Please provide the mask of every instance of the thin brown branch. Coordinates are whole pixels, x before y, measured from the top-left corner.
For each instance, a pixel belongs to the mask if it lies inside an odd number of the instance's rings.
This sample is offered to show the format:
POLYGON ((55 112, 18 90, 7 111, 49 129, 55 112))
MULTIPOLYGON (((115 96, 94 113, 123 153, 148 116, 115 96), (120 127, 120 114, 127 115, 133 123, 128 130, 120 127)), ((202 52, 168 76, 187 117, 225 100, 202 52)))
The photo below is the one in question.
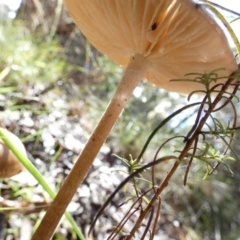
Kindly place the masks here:
POLYGON ((197 149, 198 141, 198 135, 194 143, 193 152, 191 157, 188 163, 187 168, 185 172, 184 179, 184 186, 186 186, 187 182, 188 175, 193 159, 197 149))
POLYGON ((152 229, 152 235, 150 239, 151 240, 155 239, 154 238, 154 234, 156 233, 157 226, 157 222, 158 224, 160 214, 161 206, 161 199, 162 198, 158 197, 158 205, 157 210, 155 215, 155 219, 152 229))
POLYGON ((154 165, 165 162, 166 161, 173 159, 177 159, 176 156, 166 156, 168 157, 164 157, 157 160, 149 163, 140 168, 128 176, 125 180, 121 182, 117 188, 112 193, 104 203, 102 207, 100 208, 93 221, 90 227, 89 232, 91 232, 96 222, 99 217, 115 196, 120 189, 131 179, 135 176, 137 175, 146 169, 153 166, 154 165))
POLYGON ((154 211, 154 207, 153 205, 150 211, 149 219, 144 231, 143 235, 141 236, 140 240, 144 240, 146 235, 147 235, 148 230, 149 231, 151 225, 152 219, 153 221, 154 211))
MULTIPOLYGON (((194 125, 194 127, 190 130, 189 139, 187 139, 186 144, 178 159, 175 163, 170 171, 162 182, 160 186, 157 190, 156 193, 151 200, 147 207, 141 213, 136 223, 126 240, 131 240, 133 237, 135 233, 140 226, 141 222, 142 222, 146 215, 150 210, 157 198, 162 192, 165 188, 180 164, 182 163, 183 159, 187 156, 188 152, 195 140, 198 136, 200 133, 202 128, 212 112, 216 107, 219 102, 233 80, 232 77, 233 77, 235 73, 233 73, 229 78, 227 82, 222 86, 221 90, 218 94, 213 102, 209 106, 208 110, 206 111, 204 116, 200 119, 200 115, 198 113, 198 118, 194 125)), ((202 109, 204 104, 201 104, 199 112, 202 112, 202 109)))

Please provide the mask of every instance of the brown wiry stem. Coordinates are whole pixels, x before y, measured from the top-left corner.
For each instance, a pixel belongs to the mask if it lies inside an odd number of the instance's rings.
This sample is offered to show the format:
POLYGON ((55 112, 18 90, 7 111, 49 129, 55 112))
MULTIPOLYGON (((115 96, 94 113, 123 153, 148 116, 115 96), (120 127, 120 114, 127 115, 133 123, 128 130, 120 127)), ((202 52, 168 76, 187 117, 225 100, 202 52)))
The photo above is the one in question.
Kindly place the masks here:
POLYGON ((87 143, 85 147, 79 156, 73 168, 60 189, 57 195, 44 217, 40 225, 33 236, 32 240, 49 240, 52 236, 62 216, 76 191, 83 180, 101 147, 105 141, 118 118, 135 88, 144 76, 147 68, 147 62, 144 56, 137 54, 132 57, 125 72, 111 101, 98 124, 87 143))
POLYGON ((222 98, 223 94, 225 93, 229 86, 232 81, 232 80, 231 76, 228 81, 224 84, 221 90, 211 105, 209 105, 209 108, 201 119, 193 132, 192 136, 188 139, 185 146, 178 159, 173 166, 170 171, 162 182, 158 189, 156 191, 153 197, 146 208, 141 212, 141 214, 138 219, 131 231, 129 235, 127 236, 126 240, 132 240, 135 233, 140 226, 143 220, 146 216, 155 202, 159 197, 162 192, 168 184, 168 183, 179 166, 188 153, 188 152, 201 130, 208 118, 222 98))

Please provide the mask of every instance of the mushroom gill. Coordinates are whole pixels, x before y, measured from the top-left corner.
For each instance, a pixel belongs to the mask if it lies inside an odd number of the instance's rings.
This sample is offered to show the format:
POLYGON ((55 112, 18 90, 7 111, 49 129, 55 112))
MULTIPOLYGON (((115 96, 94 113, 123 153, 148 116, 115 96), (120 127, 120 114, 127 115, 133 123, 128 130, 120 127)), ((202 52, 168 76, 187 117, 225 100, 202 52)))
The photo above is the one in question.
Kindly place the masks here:
POLYGON ((65 0, 65 4, 74 20, 83 33, 96 48, 118 64, 126 67, 130 58, 136 54, 140 54, 144 56, 150 64, 145 75, 148 81, 156 85, 169 91, 184 93, 190 93, 201 86, 191 82, 170 82, 170 79, 183 78, 185 74, 192 72, 203 73, 212 71, 219 68, 226 69, 218 72, 219 76, 229 76, 237 67, 236 61, 230 48, 226 37, 221 29, 212 17, 205 11, 203 7, 188 0, 167 0, 163 1, 155 0, 148 1, 144 0, 130 0, 132 1, 120 0, 116 1, 110 0, 98 0, 84 1, 65 0))

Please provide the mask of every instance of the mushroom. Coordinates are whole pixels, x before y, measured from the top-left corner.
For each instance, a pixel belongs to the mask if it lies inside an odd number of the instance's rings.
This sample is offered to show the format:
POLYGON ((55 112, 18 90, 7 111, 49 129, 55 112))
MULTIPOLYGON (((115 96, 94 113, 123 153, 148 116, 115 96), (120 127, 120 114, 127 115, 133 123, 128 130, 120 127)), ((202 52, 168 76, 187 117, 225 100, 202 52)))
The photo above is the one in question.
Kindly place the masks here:
MULTIPOLYGON (((0 178, 8 178, 18 174, 19 173, 23 170, 23 166, 16 156, 14 154, 8 147, 1 138, 0 140, 0 178)), ((2 128, 0 129, 19 150, 20 151, 26 155, 26 151, 24 146, 19 138, 15 135, 6 129, 2 128)))
POLYGON ((82 182, 94 159, 115 123, 136 86, 144 77, 153 84, 169 91, 184 93, 189 93, 200 88, 200 85, 192 82, 170 82, 170 79, 183 78, 185 74, 192 72, 203 73, 220 68, 226 69, 219 72, 219 76, 226 77, 220 81, 225 82, 228 76, 237 69, 237 65, 226 38, 222 30, 201 5, 196 4, 189 0, 74 0, 64 0, 65 5, 77 25, 83 33, 96 48, 118 64, 125 68, 125 72, 112 99, 103 115, 77 160, 72 170, 64 182, 52 204, 32 239, 50 239, 51 236, 67 206, 71 200, 78 186, 82 182))

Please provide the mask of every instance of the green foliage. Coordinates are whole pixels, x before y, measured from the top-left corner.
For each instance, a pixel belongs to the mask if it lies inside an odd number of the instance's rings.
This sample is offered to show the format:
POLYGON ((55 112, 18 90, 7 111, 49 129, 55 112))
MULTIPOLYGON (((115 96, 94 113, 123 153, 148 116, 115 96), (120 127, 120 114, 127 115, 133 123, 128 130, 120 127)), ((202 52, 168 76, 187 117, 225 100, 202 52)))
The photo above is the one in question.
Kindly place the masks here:
POLYGON ((56 40, 50 41, 40 32, 33 34, 21 21, 13 20, 0 25, 0 41, 1 49, 0 62, 1 82, 4 81, 7 87, 14 83, 23 84, 33 84, 37 82, 47 83, 48 82, 54 82, 59 79, 62 78, 66 69, 66 64, 64 60, 64 53, 56 40))
MULTIPOLYGON (((12 20, 0 25, 0 43, 1 47, 0 64, 0 92, 5 99, 9 99, 0 113, 1 119, 1 125, 3 125, 3 120, 7 115, 11 116, 24 114, 34 118, 34 116, 46 114, 47 110, 37 96, 41 89, 51 83, 55 84, 60 79, 65 77, 65 74, 68 70, 64 55, 64 51, 56 40, 49 40, 41 31, 33 33, 24 23, 18 20, 12 20), (35 88, 35 85, 38 85, 39 89, 35 88), (36 104, 31 104, 32 101, 36 104)), ((25 157, 6 137, 0 134, 15 154, 20 160, 29 172, 36 178, 38 182, 49 195, 52 199, 56 195, 44 178, 44 174, 40 173, 30 160, 25 157)), ((9 183, 12 194, 8 197, 15 199, 16 198, 31 202, 32 201, 33 193, 30 186, 26 187, 21 186, 15 182, 13 185, 10 179, 9 183)), ((74 235, 78 235, 79 239, 84 239, 76 223, 70 214, 66 212, 65 215, 74 231, 74 235)), ((42 128, 35 136, 27 135, 26 140, 35 137, 35 144, 32 151, 36 150, 42 128)), ((17 228, 12 234, 17 237, 17 228)), ((5 208, 2 211, 13 210, 5 208)), ((36 219, 36 214, 34 218, 36 219)))
MULTIPOLYGON (((183 161, 188 163, 184 176, 184 185, 186 185, 188 177, 193 166, 193 160, 198 160, 205 163, 206 169, 204 179, 213 174, 222 163, 230 172, 233 176, 233 172, 225 161, 236 160, 230 155, 231 145, 234 135, 238 129, 237 123, 237 113, 234 100, 239 99, 235 96, 239 87, 237 81, 239 74, 232 74, 225 83, 221 85, 220 91, 215 86, 219 86, 217 81, 219 80, 217 70, 203 74, 187 74, 193 78, 174 80, 175 81, 190 81, 202 84, 205 86, 204 94, 201 101, 183 107, 176 111, 159 123, 159 124, 150 135, 138 157, 135 161, 131 157, 130 160, 120 159, 128 165, 129 171, 129 175, 116 189, 111 195, 100 210, 93 222, 93 225, 99 216, 117 193, 128 181, 132 179, 135 192, 134 198, 131 198, 132 202, 130 209, 133 211, 136 207, 136 203, 141 211, 136 211, 134 216, 138 219, 129 233, 130 237, 138 233, 143 239, 143 235, 139 232, 140 226, 147 217, 147 213, 150 216, 148 222, 155 221, 151 224, 146 224, 146 228, 145 232, 154 232, 158 217, 159 211, 155 212, 153 209, 157 208, 160 209, 161 201, 161 193, 168 185, 170 180, 175 174, 175 172, 183 161), (161 133, 164 125, 169 123, 173 118, 177 117, 182 111, 197 105, 198 107, 194 123, 188 131, 179 135, 172 137, 161 143, 154 157, 154 161, 144 166, 139 165, 140 160, 148 147, 151 140, 161 133), (156 185, 154 165, 162 163, 175 158, 174 166, 168 170, 166 176, 162 181, 159 187, 156 185), (152 179, 152 185, 141 187, 140 181, 136 181, 136 177, 140 172, 149 168, 152 169, 150 174, 152 179), (178 156, 165 155, 162 150, 167 143, 172 143, 179 138, 184 139, 183 144, 177 146, 173 154, 178 156), (225 128, 226 123, 221 119, 215 116, 219 111, 223 111, 228 104, 233 109, 230 123, 229 121, 225 128), (217 146, 218 142, 218 138, 223 141, 224 145, 220 148, 217 146), (230 93, 226 91, 230 85, 234 87, 230 93), (213 97, 212 93, 219 93, 213 97), (213 138, 210 142, 209 134, 213 138), (210 86, 213 81, 216 85, 210 86), (209 119, 213 121, 208 124, 209 119), (226 100, 222 104, 221 100, 226 100), (201 136, 203 140, 200 140, 201 136)), ((214 224, 207 213, 203 213, 201 217, 203 225, 208 229, 214 224)), ((117 227, 112 233, 110 239, 113 239, 113 236, 118 233, 119 229, 123 229, 122 222, 126 223, 130 219, 126 214, 117 227)), ((212 210, 217 217, 219 210, 211 206, 212 210)), ((195 91, 189 95, 188 100, 196 93, 200 91, 195 91)))

